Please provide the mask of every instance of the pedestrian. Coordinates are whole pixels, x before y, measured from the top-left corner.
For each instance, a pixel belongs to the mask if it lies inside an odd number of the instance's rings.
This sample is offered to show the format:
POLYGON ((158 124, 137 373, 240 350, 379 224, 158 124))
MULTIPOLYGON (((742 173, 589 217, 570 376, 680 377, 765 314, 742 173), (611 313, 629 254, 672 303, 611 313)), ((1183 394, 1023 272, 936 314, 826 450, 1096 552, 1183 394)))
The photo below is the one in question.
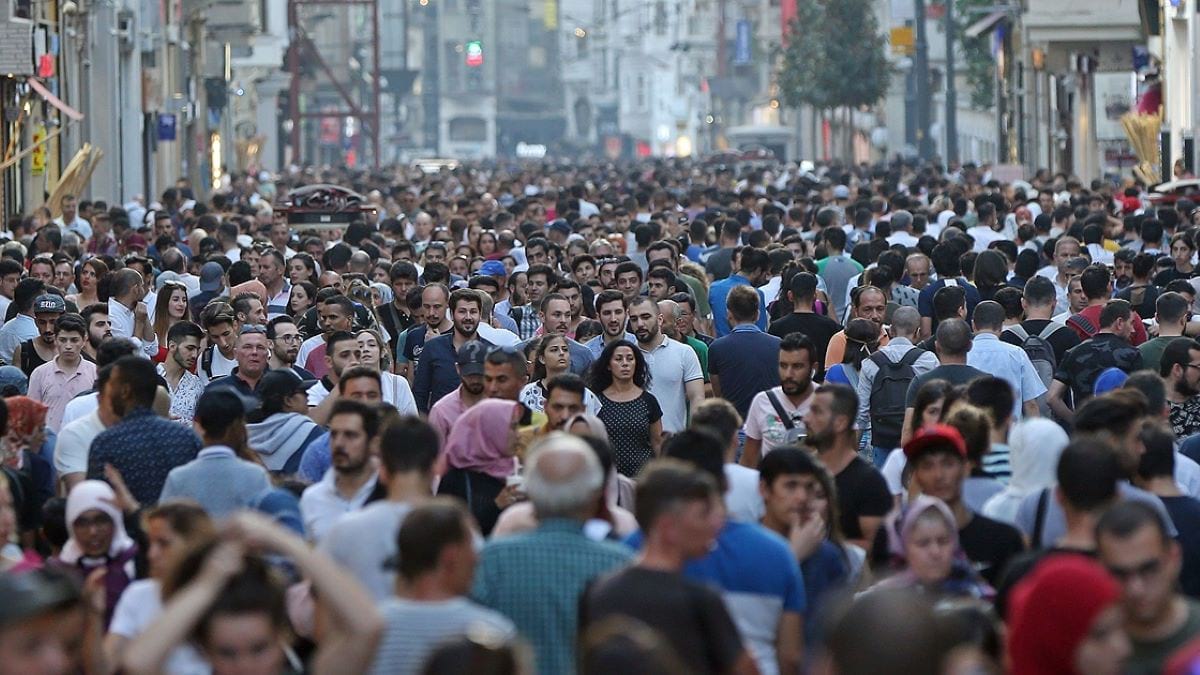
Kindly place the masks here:
POLYGON ((326 435, 326 431, 308 416, 307 391, 315 382, 303 380, 290 368, 267 371, 263 376, 259 392, 262 402, 260 408, 248 414, 246 427, 247 443, 258 455, 258 461, 262 462, 269 471, 282 476, 291 476, 297 473, 306 450, 319 438, 326 435))
POLYGON ((760 309, 760 298, 752 287, 736 286, 729 290, 723 303, 727 308, 727 322, 730 327, 723 337, 718 337, 709 348, 709 369, 714 395, 731 401, 741 416, 745 417, 756 393, 774 387, 779 382, 778 363, 780 338, 766 333, 756 325, 760 309))
POLYGON ((78 314, 65 314, 59 316, 54 325, 54 336, 57 354, 48 362, 34 369, 29 379, 29 396, 46 404, 48 408, 47 427, 54 432, 60 431, 66 405, 73 397, 92 388, 96 377, 96 365, 82 358, 82 347, 87 335, 87 326, 78 314))
POLYGON ((468 506, 485 536, 492 531, 501 510, 515 501, 514 490, 506 490, 508 478, 517 474, 517 461, 514 456, 517 442, 517 427, 526 409, 518 402, 487 399, 478 403, 461 415, 445 444, 445 458, 447 469, 438 485, 438 493, 457 496, 468 502, 468 506))
POLYGON ((600 406, 597 416, 604 424, 613 447, 617 470, 624 476, 635 477, 644 465, 658 453, 662 442, 664 414, 656 396, 646 390, 649 371, 643 351, 623 341, 614 341, 604 348, 593 369, 590 389, 596 393, 600 406))
POLYGON ((319 542, 343 514, 360 509, 375 490, 377 483, 377 472, 372 456, 372 444, 379 432, 379 414, 377 408, 351 399, 337 401, 332 408, 329 420, 330 467, 318 481, 305 489, 300 499, 305 531, 313 541, 319 542))
POLYGON ((648 298, 639 298, 629 304, 630 326, 637 338, 638 348, 644 356, 647 366, 646 390, 656 398, 662 411, 662 427, 664 432, 674 433, 686 428, 688 408, 695 408, 704 398, 703 374, 696 353, 685 344, 670 339, 660 330, 662 318, 656 302, 648 298))

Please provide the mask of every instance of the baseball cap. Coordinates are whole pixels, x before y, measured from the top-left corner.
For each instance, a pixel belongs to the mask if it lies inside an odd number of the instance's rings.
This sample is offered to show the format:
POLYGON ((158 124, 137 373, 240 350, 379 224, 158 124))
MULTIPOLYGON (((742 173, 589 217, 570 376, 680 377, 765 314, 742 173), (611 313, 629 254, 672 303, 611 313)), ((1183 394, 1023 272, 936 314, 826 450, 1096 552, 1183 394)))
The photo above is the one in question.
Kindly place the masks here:
POLYGON ((259 408, 259 400, 244 395, 237 391, 232 385, 224 386, 217 385, 205 390, 198 399, 194 412, 195 418, 237 419, 259 408))
POLYGON ((0 576, 0 597, 4 597, 4 602, 0 604, 0 626, 5 626, 33 618, 44 613, 71 606, 80 600, 81 594, 79 585, 66 573, 49 568, 18 573, 11 573, 0 576))
POLYGON ((145 238, 138 234, 132 234, 125 238, 125 242, 126 248, 134 247, 143 249, 147 247, 147 242, 145 238))
POLYGON ((916 434, 903 448, 906 458, 910 461, 931 446, 950 445, 961 457, 966 458, 967 452, 965 442, 960 432, 950 425, 940 424, 919 430, 916 434))
POLYGON ((267 371, 260 380, 258 393, 265 400, 282 400, 293 394, 307 391, 317 380, 303 378, 290 367, 267 371))
POLYGON ((221 279, 224 274, 224 269, 219 263, 213 262, 207 262, 201 267, 200 282, 200 289, 203 291, 216 291, 221 289, 221 279))
POLYGON ((556 231, 566 235, 571 234, 572 230, 570 226, 565 219, 557 219, 548 224, 548 229, 556 231))
POLYGON ((850 191, 848 187, 844 185, 835 185, 832 192, 835 199, 850 199, 850 191))
POLYGON ((465 343, 458 350, 456 360, 462 375, 481 375, 484 371, 483 365, 489 348, 482 341, 474 340, 465 343))
POLYGON ((36 298, 34 305, 34 313, 41 313, 48 312, 55 313, 64 313, 67 311, 65 300, 60 296, 52 294, 44 294, 36 298))
POLYGON ((478 274, 486 276, 507 276, 507 272, 502 262, 497 260, 489 260, 484 262, 478 271, 478 274))
POLYGON ((1098 396, 1108 392, 1122 387, 1128 378, 1127 374, 1119 368, 1115 367, 1110 367, 1101 372, 1094 384, 1094 395, 1098 396))
POLYGON ((176 273, 172 271, 162 271, 155 280, 154 286, 156 291, 160 291, 167 282, 181 282, 181 277, 176 273))
POLYGON ((180 205, 179 210, 180 212, 185 211, 194 210, 196 206, 196 201, 191 199, 186 200, 180 205))

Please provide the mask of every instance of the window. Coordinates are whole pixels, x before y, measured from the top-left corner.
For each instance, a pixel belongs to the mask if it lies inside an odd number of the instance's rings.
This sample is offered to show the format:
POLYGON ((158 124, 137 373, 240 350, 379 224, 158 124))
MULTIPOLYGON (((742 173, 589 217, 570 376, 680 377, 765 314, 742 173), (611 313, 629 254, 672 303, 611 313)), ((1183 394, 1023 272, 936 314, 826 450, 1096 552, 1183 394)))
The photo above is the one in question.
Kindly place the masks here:
POLYGON ((487 138, 487 122, 481 117, 456 117, 449 120, 449 140, 453 142, 485 142, 487 138))
POLYGON ((642 74, 638 74, 637 79, 637 84, 635 88, 636 94, 636 106, 640 111, 646 107, 646 85, 645 78, 642 74))
POLYGON ((32 20, 33 16, 33 0, 13 0, 12 5, 12 19, 32 20))

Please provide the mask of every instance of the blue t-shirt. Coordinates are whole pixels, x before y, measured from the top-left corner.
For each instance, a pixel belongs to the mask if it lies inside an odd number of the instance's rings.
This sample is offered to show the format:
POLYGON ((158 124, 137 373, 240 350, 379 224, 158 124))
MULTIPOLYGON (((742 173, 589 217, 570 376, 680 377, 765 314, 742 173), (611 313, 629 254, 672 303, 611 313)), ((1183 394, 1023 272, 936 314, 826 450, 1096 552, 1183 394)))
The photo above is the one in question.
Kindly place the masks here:
MULTIPOLYGON (((732 287, 742 285, 751 286, 750 282, 746 277, 735 273, 724 279, 714 282, 709 288, 709 299, 711 307, 716 337, 721 337, 728 334, 731 329, 726 316, 726 299, 732 287)), ((762 291, 755 289, 759 296, 759 319, 756 326, 765 331, 767 327, 766 300, 762 291)))
POLYGON ((721 396, 732 403, 744 420, 754 398, 758 393, 780 385, 778 361, 780 338, 766 333, 756 326, 745 324, 737 326, 728 334, 715 340, 708 348, 708 358, 709 374, 719 376, 721 396))
POLYGON ((844 583, 848 574, 848 565, 838 546, 826 539, 811 556, 800 564, 803 577, 807 604, 807 610, 805 614, 805 643, 811 645, 817 644, 820 637, 821 610, 824 597, 832 591, 838 590, 844 583))
MULTIPOLYGON (((934 294, 940 289, 950 284, 943 278, 931 283, 923 289, 918 297, 918 311, 923 318, 934 319, 933 300, 934 294)), ((952 280, 955 284, 963 288, 965 292, 967 315, 966 321, 970 322, 975 306, 982 300, 978 290, 962 276, 952 280)), ((937 321, 932 323, 936 327, 937 321)))

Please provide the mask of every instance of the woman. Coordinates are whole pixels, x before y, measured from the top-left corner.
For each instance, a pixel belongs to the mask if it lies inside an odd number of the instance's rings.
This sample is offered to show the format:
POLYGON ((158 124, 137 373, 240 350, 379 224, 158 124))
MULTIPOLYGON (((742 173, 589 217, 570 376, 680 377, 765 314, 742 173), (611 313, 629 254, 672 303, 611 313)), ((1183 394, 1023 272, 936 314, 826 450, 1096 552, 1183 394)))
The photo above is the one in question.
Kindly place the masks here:
POLYGON ((878 326, 868 319, 857 318, 851 319, 845 330, 846 338, 846 346, 842 361, 829 369, 825 377, 826 383, 844 384, 857 390, 858 378, 862 363, 879 349, 879 335, 878 326))
POLYGON ((88 306, 102 301, 99 292, 101 281, 106 279, 109 273, 109 268, 103 261, 97 258, 90 258, 80 267, 76 283, 80 293, 66 296, 66 300, 75 304, 76 308, 82 309, 88 306))
POLYGON ((1195 276, 1195 269, 1192 260, 1196 253, 1195 245, 1188 232, 1180 232, 1172 237, 1170 243, 1170 253, 1174 266, 1156 274, 1153 280, 1154 284, 1164 288, 1168 283, 1177 279, 1189 279, 1195 276))
POLYGON ((391 353, 378 331, 371 329, 363 329, 358 332, 356 337, 361 354, 359 364, 379 370, 381 375, 382 395, 383 401, 395 407, 400 414, 417 416, 418 412, 410 386, 407 379, 391 372, 391 353))
POLYGON ((485 399, 475 404, 459 417, 445 444, 444 455, 448 469, 439 482, 437 493, 463 497, 478 522, 483 535, 488 536, 495 525, 501 510, 498 501, 509 477, 516 475, 517 463, 514 452, 517 441, 517 427, 526 409, 518 402, 498 399, 485 399))
POLYGON ((990 498, 984 505, 982 512, 985 516, 1015 525, 1019 505, 1027 495, 1051 488, 1055 483, 1058 460, 1069 441, 1069 437, 1060 425, 1044 418, 1032 418, 1019 423, 1011 429, 1008 440, 1012 476, 1004 490, 990 498))
POLYGON ((296 254, 288 261, 287 265, 288 275, 290 283, 294 285, 302 282, 306 282, 316 284, 318 275, 316 262, 312 256, 307 253, 300 252, 296 254))
POLYGON ((105 598, 105 627, 110 623, 117 603, 124 591, 136 577, 135 559, 138 551, 136 543, 127 535, 122 514, 117 505, 117 495, 107 483, 97 480, 84 480, 76 485, 68 495, 66 507, 66 520, 70 533, 69 538, 59 555, 50 564, 77 571, 82 580, 100 569, 104 578, 105 598))
POLYGON ((1131 643, 1123 628, 1123 617, 1120 606, 1121 588, 1108 572, 1095 562, 1082 556, 1065 554, 1048 557, 1014 588, 1008 618, 1008 648, 1010 672, 1016 675, 1116 675, 1124 670, 1124 662, 1132 653, 1131 643))
POLYGON ((976 259, 974 269, 974 280, 982 300, 993 300, 996 291, 1006 286, 1009 274, 1008 260, 1002 253, 996 250, 991 249, 980 252, 976 259))
POLYGON ((895 563, 903 570, 878 584, 872 588, 903 588, 916 590, 940 597, 964 597, 982 599, 990 598, 994 592, 979 577, 960 550, 956 521, 948 506, 940 500, 926 495, 918 495, 905 507, 895 510, 888 518, 886 523, 889 549, 895 563))
MULTIPOLYGON (((183 501, 162 503, 142 515, 150 577, 132 582, 116 605, 111 627, 104 643, 105 656, 112 670, 121 660, 128 642, 147 630, 162 614, 162 582, 175 560, 188 550, 212 539, 216 534, 208 514, 198 505, 183 501)), ((204 659, 186 642, 173 650, 166 664, 166 671, 173 673, 201 673, 207 669, 204 659)))
MULTIPOLYGON (((558 334, 545 335, 537 341, 529 359, 533 364, 533 374, 532 381, 521 389, 517 400, 534 412, 544 412, 547 390, 547 383, 556 376, 570 372, 570 362, 569 345, 565 336, 558 334)), ((595 415, 601 406, 591 390, 585 389, 584 402, 586 411, 595 415)))
MULTIPOLYGON (((904 430, 901 441, 902 445, 922 428, 930 428, 940 423, 945 413, 960 397, 960 392, 946 380, 937 379, 925 383, 916 393, 914 400, 914 413, 909 427, 904 430)), ((888 485, 899 506, 903 496, 906 480, 905 472, 906 458, 903 452, 891 452, 881 471, 888 485)))
POLYGON ((317 293, 317 288, 313 283, 306 281, 292 284, 287 307, 287 314, 292 317, 297 319, 314 306, 317 293))
POLYGON ((394 298, 394 292, 391 286, 386 282, 375 281, 369 284, 372 303, 373 307, 378 308, 393 302, 394 298))
POLYGON ((56 495, 53 463, 53 453, 56 437, 46 424, 49 409, 45 404, 23 395, 5 397, 3 403, 7 410, 7 427, 0 446, 0 457, 5 467, 11 470, 10 479, 16 482, 25 502, 40 505, 56 495))
POLYGON ((18 533, 17 504, 14 498, 14 489, 6 470, 0 470, 0 574, 20 572, 41 567, 41 559, 35 551, 22 549, 15 541, 18 533))
POLYGON ((478 255, 487 258, 496 252, 497 248, 497 240, 494 231, 489 230, 485 230, 480 233, 475 249, 478 255))
POLYGON ((263 515, 244 512, 229 518, 219 542, 191 550, 166 576, 162 592, 167 601, 158 620, 128 645, 120 667, 127 673, 160 673, 176 646, 192 638, 214 675, 241 673, 362 673, 370 666, 383 623, 367 591, 328 558, 263 515), (312 585, 311 593, 321 605, 322 627, 316 649, 306 665, 293 652, 285 586, 261 556, 285 557, 312 585))
POLYGON ((160 363, 165 361, 168 355, 168 341, 167 336, 171 327, 178 323, 187 319, 188 313, 188 293, 187 288, 183 283, 175 281, 166 281, 158 291, 156 300, 153 327, 158 340, 159 350, 154 360, 160 363))
POLYGON ((644 465, 658 454, 662 440, 662 411, 657 399, 646 391, 648 367, 640 349, 624 341, 616 341, 607 345, 592 367, 590 389, 597 394, 601 407, 596 416, 604 423, 613 448, 618 472, 631 478, 636 477, 644 465))

